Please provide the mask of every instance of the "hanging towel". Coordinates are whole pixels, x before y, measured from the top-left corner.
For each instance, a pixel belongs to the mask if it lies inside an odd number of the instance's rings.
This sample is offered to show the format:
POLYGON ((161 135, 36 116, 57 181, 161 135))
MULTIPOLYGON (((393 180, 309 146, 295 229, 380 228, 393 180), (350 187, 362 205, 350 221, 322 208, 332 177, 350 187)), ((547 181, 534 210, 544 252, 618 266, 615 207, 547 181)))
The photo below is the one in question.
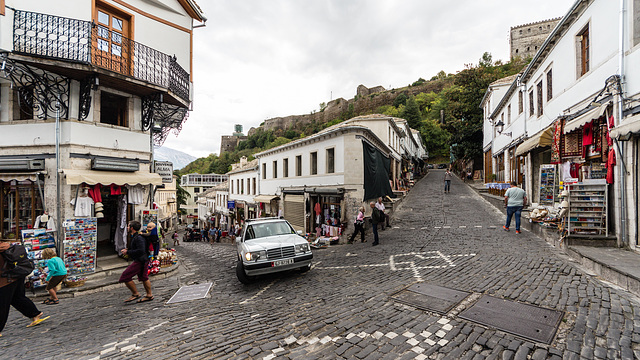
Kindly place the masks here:
POLYGON ((130 204, 139 205, 144 203, 145 192, 142 185, 138 185, 132 186, 127 185, 128 197, 128 201, 130 204))

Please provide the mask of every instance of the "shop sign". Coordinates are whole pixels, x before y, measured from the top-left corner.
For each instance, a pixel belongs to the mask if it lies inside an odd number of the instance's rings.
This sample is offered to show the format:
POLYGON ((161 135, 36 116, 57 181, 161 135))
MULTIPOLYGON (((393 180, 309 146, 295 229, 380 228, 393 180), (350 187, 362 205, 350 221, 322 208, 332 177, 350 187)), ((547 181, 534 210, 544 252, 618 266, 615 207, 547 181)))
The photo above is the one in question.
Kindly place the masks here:
POLYGON ((172 183, 173 179, 173 166, 172 162, 162 161, 155 161, 155 173, 159 174, 162 178, 162 182, 165 183, 172 183))
POLYGON ((231 201, 227 201, 227 209, 234 209, 235 207, 235 200, 231 201))

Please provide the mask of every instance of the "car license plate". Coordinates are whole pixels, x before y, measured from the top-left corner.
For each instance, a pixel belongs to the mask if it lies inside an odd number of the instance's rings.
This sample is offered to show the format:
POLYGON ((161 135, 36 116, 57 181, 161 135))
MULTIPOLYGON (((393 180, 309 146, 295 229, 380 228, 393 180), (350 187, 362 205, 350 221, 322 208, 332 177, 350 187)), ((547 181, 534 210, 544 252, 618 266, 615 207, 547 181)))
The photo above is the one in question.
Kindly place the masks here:
POLYGON ((280 266, 292 264, 294 263, 294 259, 284 259, 282 260, 278 260, 273 262, 273 266, 275 267, 280 266))

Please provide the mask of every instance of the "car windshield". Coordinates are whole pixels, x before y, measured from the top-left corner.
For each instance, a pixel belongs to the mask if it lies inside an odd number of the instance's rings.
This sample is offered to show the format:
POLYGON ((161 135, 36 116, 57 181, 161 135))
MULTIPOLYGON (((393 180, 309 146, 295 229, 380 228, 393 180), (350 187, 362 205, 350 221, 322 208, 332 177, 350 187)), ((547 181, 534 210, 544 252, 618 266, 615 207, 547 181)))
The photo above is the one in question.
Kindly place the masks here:
POLYGON ((248 225, 245 234, 245 240, 250 240, 254 239, 280 235, 291 234, 295 234, 294 229, 286 222, 272 222, 257 224, 248 225))

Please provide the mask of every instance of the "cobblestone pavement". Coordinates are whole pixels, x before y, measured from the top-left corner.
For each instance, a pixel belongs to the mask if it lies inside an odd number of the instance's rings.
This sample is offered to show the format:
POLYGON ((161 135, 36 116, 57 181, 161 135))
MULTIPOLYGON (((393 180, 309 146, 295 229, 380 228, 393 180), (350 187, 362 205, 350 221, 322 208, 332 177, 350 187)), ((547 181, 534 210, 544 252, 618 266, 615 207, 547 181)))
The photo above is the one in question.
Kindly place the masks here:
POLYGON ((640 357, 640 320, 638 298, 603 283, 582 271, 571 261, 540 239, 525 231, 521 235, 500 230, 504 216, 456 178, 449 195, 442 192, 442 171, 433 171, 419 182, 393 216, 392 228, 380 232, 380 246, 371 247, 371 231, 367 233, 368 242, 337 246, 314 252, 314 267, 310 272, 263 277, 250 286, 242 286, 235 277, 235 246, 227 244, 185 243, 178 248, 184 266, 175 277, 153 282, 155 300, 142 304, 125 305, 126 288, 61 300, 60 305, 39 307, 52 317, 37 328, 24 328, 28 321, 13 309, 0 342, 0 358, 111 359, 143 358, 148 359, 207 358, 232 359, 631 359, 640 357), (455 311, 444 316, 424 311, 390 300, 390 294, 418 281, 471 292, 471 298, 486 294, 562 311, 565 315, 552 345, 539 344, 459 318, 455 311), (164 304, 181 285, 213 282, 208 298, 169 305, 164 304))

